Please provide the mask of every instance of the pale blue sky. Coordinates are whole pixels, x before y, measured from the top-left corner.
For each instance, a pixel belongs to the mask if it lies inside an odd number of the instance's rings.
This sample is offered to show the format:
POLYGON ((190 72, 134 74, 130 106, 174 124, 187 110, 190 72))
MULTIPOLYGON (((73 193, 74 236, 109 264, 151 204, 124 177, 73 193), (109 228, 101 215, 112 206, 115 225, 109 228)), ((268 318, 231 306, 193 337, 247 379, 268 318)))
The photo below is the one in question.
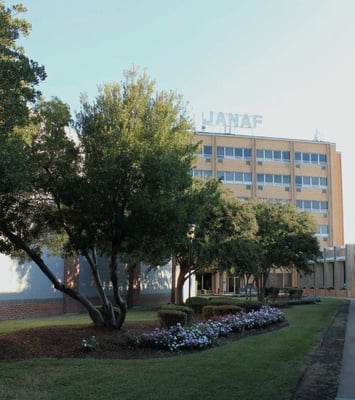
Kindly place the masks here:
MULTIPOLYGON (((91 100, 96 96, 98 84, 122 80, 123 72, 134 65, 146 71, 150 77, 156 81, 158 89, 173 90, 181 94, 188 103, 192 114, 198 122, 202 112, 217 111, 236 113, 261 114, 264 122, 254 131, 255 135, 313 140, 317 129, 322 140, 336 143, 343 159, 343 170, 345 238, 346 243, 355 243, 355 184, 352 176, 355 171, 354 109, 355 103, 355 0, 116 0, 24 0, 20 2, 27 7, 26 19, 32 24, 32 33, 23 42, 27 55, 45 66, 48 76, 40 87, 45 97, 57 96, 70 105, 73 112, 78 111, 80 94, 86 92, 91 100)), ((5 0, 5 6, 18 2, 5 0)))

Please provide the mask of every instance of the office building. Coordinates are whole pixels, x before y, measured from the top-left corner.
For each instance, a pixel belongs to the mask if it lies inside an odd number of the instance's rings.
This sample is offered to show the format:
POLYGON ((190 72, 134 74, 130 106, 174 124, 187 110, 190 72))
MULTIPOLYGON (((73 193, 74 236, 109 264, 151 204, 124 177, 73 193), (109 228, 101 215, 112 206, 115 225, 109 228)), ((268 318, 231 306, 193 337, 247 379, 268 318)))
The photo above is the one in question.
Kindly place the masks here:
MULTIPOLYGON (((328 249, 344 245, 342 178, 341 154, 337 151, 335 144, 318 140, 301 140, 226 133, 212 133, 204 131, 195 132, 194 140, 201 143, 201 151, 192 172, 194 176, 205 178, 213 177, 221 178, 225 186, 229 188, 235 195, 237 199, 246 200, 259 199, 270 202, 285 202, 293 204, 300 212, 310 212, 317 225, 317 235, 321 249, 328 249)), ((227 276, 212 276, 212 274, 205 274, 196 277, 200 288, 209 290, 213 292, 234 293, 240 286, 239 278, 227 276)), ((269 278, 269 284, 275 286, 293 286, 299 283, 300 278, 295 273, 285 272, 281 274, 271 274, 269 278)), ((344 286, 346 275, 343 271, 343 278, 339 279, 339 285, 344 286)))

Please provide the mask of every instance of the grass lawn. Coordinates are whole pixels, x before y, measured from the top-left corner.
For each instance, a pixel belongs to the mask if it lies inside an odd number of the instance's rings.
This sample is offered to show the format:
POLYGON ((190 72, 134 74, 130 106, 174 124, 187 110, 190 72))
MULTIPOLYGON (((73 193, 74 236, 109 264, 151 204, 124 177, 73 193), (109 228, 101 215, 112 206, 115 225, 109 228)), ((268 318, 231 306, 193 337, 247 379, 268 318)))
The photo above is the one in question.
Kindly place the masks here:
MULTIPOLYGON (((313 305, 300 305, 284 310, 290 325, 280 330, 257 336, 247 338, 233 343, 190 355, 146 360, 118 360, 68 359, 64 360, 46 359, 8 363, 0 363, 0 399, 5 400, 15 399, 28 400, 73 400, 112 399, 129 400, 184 399, 207 400, 211 399, 276 400, 288 400, 308 360, 308 356, 321 339, 321 333, 329 324, 341 300, 333 299, 323 299, 321 303, 313 305)), ((156 318, 156 311, 129 311, 129 318, 139 320, 156 318)), ((62 323, 78 323, 77 316, 50 318, 50 325, 62 323)), ((13 325, 15 321, 0 322, 0 333, 19 328, 13 325), (12 328, 5 328, 8 323, 12 328)), ((24 322, 22 327, 35 326, 45 323, 46 318, 38 320, 16 321, 17 323, 24 322)), ((87 317, 81 316, 83 324, 88 322, 87 317)))

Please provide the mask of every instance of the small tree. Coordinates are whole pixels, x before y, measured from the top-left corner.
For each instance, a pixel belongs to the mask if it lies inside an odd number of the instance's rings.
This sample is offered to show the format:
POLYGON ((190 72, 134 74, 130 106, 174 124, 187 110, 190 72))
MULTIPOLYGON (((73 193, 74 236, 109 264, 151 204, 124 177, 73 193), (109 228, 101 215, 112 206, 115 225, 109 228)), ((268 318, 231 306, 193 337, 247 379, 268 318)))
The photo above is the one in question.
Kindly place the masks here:
POLYGON ((186 193, 185 204, 184 225, 179 225, 180 240, 176 239, 174 250, 175 259, 179 267, 176 289, 178 303, 182 302, 184 282, 189 278, 190 274, 210 270, 215 271, 224 266, 228 257, 225 252, 231 240, 240 237, 251 235, 256 226, 254 217, 250 212, 250 207, 245 203, 236 201, 230 192, 224 188, 219 180, 211 179, 204 181, 195 178, 192 190, 186 193), (188 237, 187 236, 188 222, 196 223, 196 230, 192 254, 188 237))
POLYGON ((258 267, 261 261, 261 250, 257 241, 252 237, 240 237, 232 237, 227 240, 221 248, 223 250, 224 258, 224 265, 227 270, 234 275, 238 275, 244 282, 245 294, 245 298, 251 297, 250 293, 247 289, 252 282, 253 284, 258 273, 258 267))
POLYGON ((264 296, 264 291, 267 279, 271 271, 277 268, 286 268, 291 269, 295 268, 304 273, 311 273, 310 263, 316 260, 320 255, 320 250, 318 241, 315 235, 315 223, 310 215, 305 213, 299 213, 295 207, 289 204, 274 204, 263 202, 254 202, 253 207, 258 225, 258 230, 255 238, 260 249, 260 262, 255 276, 258 290, 259 299, 262 300, 264 296))

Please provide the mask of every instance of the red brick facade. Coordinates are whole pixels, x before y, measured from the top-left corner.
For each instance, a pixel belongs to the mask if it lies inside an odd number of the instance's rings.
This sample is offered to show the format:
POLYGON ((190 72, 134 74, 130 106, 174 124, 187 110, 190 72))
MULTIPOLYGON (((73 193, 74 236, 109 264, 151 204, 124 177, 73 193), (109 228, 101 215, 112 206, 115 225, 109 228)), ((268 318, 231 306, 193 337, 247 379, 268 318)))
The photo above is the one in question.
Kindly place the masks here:
POLYGON ((3 320, 17 319, 32 318, 47 316, 59 315, 63 313, 63 301, 60 299, 50 299, 46 300, 16 300, 0 301, 0 321, 3 320))

